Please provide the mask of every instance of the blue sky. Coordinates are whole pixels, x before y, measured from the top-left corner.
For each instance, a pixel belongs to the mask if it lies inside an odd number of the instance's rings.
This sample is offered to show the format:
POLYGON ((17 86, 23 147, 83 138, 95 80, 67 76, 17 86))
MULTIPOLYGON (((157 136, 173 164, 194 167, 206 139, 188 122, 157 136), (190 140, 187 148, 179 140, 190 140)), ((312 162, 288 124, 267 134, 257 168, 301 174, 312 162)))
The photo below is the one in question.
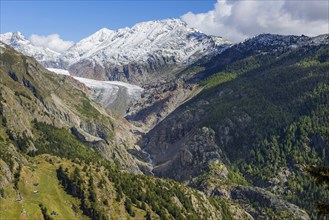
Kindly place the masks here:
POLYGON ((62 0, 54 1, 27 1, 1 0, 1 33, 19 31, 24 35, 28 37, 32 34, 47 35, 56 33, 60 35, 63 40, 77 41, 87 36, 104 27, 114 30, 125 27, 130 27, 137 23, 142 21, 155 20, 167 18, 179 18, 188 12, 198 13, 207 12, 213 8, 216 0, 167 0, 159 1, 145 0, 147 1, 133 0, 129 1, 121 0, 84 1, 66 1, 62 0))

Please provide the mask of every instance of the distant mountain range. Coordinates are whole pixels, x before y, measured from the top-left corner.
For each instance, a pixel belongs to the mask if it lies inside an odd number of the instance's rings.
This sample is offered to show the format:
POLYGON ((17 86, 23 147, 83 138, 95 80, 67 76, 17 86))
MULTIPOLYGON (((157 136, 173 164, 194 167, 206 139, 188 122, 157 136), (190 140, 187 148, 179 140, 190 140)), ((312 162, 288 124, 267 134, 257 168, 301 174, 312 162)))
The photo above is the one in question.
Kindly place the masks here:
POLYGON ((19 32, 2 34, 0 37, 1 41, 11 46, 17 50, 27 55, 34 57, 46 67, 56 68, 69 70, 72 75, 101 80, 112 80, 123 81, 141 85, 149 83, 149 80, 159 80, 159 78, 165 78, 176 70, 187 66, 204 56, 213 54, 229 46, 231 43, 219 37, 209 36, 193 28, 188 27, 186 23, 178 19, 164 19, 166 20, 144 22, 137 24, 131 28, 125 28, 114 31, 104 28, 75 44, 62 54, 60 54, 51 50, 35 46, 19 32))

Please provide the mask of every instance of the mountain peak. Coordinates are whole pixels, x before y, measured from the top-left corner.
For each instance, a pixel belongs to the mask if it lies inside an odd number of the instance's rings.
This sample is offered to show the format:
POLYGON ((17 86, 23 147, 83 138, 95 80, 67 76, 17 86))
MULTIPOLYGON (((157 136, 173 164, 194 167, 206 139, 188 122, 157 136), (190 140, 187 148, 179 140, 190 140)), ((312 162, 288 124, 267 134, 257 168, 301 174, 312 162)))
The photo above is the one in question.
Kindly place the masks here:
POLYGON ((154 20, 142 22, 136 24, 136 25, 143 24, 152 23, 167 24, 174 24, 187 25, 187 23, 180 19, 174 18, 168 18, 166 19, 154 20))
POLYGON ((104 27, 105 28, 102 28, 93 34, 93 35, 96 34, 110 34, 114 32, 115 31, 113 31, 109 29, 104 27))
POLYGON ((133 30, 147 29, 158 28, 174 29, 176 27, 182 27, 189 28, 187 24, 187 23, 180 19, 170 18, 168 19, 159 20, 140 22, 142 23, 138 23, 131 28, 133 30))
POLYGON ((89 44, 98 44, 106 40, 111 36, 112 36, 115 31, 113 31, 104 27, 87 37, 78 42, 76 45, 80 45, 88 43, 89 44))
POLYGON ((9 44, 25 43, 23 44, 31 43, 21 34, 22 33, 18 31, 16 32, 8 32, 0 35, 0 39, 5 43, 11 45, 9 44))
POLYGON ((0 35, 0 41, 1 41, 10 46, 14 48, 25 55, 32 56, 37 59, 37 60, 43 64, 47 63, 46 62, 51 60, 52 62, 55 61, 60 54, 57 52, 53 51, 50 49, 37 46, 33 45, 28 39, 23 36, 21 32, 17 31, 18 32, 8 32, 0 35))
POLYGON ((92 35, 80 41, 70 48, 62 57, 71 65, 83 59, 93 60, 102 66, 106 63, 125 65, 132 62, 139 63, 149 63, 157 57, 168 59, 175 57, 175 62, 178 64, 188 63, 192 61, 194 55, 199 56, 211 53, 217 50, 217 46, 226 42, 216 41, 211 37, 195 29, 188 26, 187 23, 179 19, 170 18, 168 19, 141 22, 136 24, 130 28, 124 28, 114 31, 109 30, 105 28, 101 29, 92 35))
POLYGON ((21 32, 16 31, 18 32, 13 32, 10 40, 13 43, 19 43, 30 44, 30 41, 25 38, 21 33, 21 32))
POLYGON ((12 33, 12 37, 22 38, 25 39, 25 38, 22 34, 21 32, 17 31, 12 33))

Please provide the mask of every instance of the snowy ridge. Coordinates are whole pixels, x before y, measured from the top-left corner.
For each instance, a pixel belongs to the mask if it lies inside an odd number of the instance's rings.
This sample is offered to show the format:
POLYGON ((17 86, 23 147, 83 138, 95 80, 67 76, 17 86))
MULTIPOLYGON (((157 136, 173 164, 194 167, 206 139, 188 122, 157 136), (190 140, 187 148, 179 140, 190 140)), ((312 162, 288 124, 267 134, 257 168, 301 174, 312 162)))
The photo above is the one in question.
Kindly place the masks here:
POLYGON ((167 57, 175 57, 176 62, 188 62, 190 57, 197 53, 206 54, 215 50, 218 45, 229 43, 218 37, 211 37, 196 30, 196 29, 188 27, 186 23, 178 19, 164 19, 166 20, 144 22, 137 24, 131 28, 125 28, 114 31, 104 28, 98 31, 94 34, 82 40, 74 45, 67 51, 63 54, 62 59, 70 65, 84 59, 94 60, 99 64, 103 66, 104 63, 114 63, 127 64, 133 62, 147 62, 150 57, 156 55, 167 57))
POLYGON ((302 36, 289 35, 285 36, 284 35, 268 34, 263 34, 256 36, 246 40, 234 46, 242 50, 256 50, 266 52, 281 52, 298 48, 305 46, 314 46, 325 45, 329 44, 329 34, 320 35, 315 37, 310 37, 302 35, 302 36))
POLYGON ((19 32, 7 32, 9 33, 1 34, 0 37, 0 41, 1 41, 17 50, 18 51, 28 56, 32 56, 33 57, 43 64, 48 61, 54 61, 59 58, 60 54, 60 53, 54 51, 49 49, 50 48, 44 48, 32 45, 32 43, 28 40, 19 32))
POLYGON ((71 64, 79 61, 82 57, 86 57, 88 53, 95 53, 93 52, 99 50, 99 47, 102 47, 102 43, 108 39, 113 35, 114 31, 104 28, 103 28, 98 31, 92 35, 82 40, 75 44, 65 53, 64 54, 62 58, 64 62, 68 62, 71 64))

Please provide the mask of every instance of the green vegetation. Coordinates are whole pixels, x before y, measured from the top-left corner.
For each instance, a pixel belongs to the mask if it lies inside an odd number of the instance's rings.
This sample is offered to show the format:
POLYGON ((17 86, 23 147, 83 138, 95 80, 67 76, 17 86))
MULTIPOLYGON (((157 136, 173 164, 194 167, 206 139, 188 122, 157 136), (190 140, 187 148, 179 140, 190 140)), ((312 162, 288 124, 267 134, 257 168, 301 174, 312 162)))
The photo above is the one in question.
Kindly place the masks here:
POLYGON ((206 184, 215 185, 225 186, 234 185, 251 185, 248 182, 238 170, 234 170, 228 166, 226 166, 222 163, 218 162, 219 163, 212 163, 214 162, 207 164, 203 169, 200 175, 193 181, 192 186, 197 188, 202 185, 206 184))
MULTIPOLYGON (((68 129, 77 116, 81 119, 80 125, 91 129, 91 134, 103 138, 108 145, 114 142, 114 126, 111 118, 102 114, 96 104, 90 101, 84 93, 73 86, 65 78, 49 74, 34 60, 8 49, 1 55, 0 86, 0 181, 7 186, 0 189, 1 217, 8 219, 47 219, 54 218, 79 219, 117 219, 121 218, 152 219, 206 219, 220 216, 224 219, 233 219, 239 206, 223 198, 215 197, 208 198, 203 194, 175 181, 128 173, 120 170, 104 159, 93 149, 94 145, 86 141, 77 134, 73 135, 68 129), (64 126, 59 128, 54 125, 64 126)), ((209 127, 216 132, 215 140, 229 163, 214 163, 206 164, 201 175, 193 180, 191 185, 200 189, 204 186, 219 187, 224 190, 235 185, 260 186, 307 210, 313 219, 317 218, 314 202, 322 198, 318 205, 321 217, 327 215, 329 194, 328 188, 314 183, 305 168, 311 165, 319 167, 329 165, 329 46, 309 47, 305 46, 288 52, 271 54, 249 52, 244 55, 237 51, 237 56, 222 62, 220 55, 209 62, 201 62, 179 74, 183 77, 204 77, 201 82, 203 89, 196 97, 186 102, 175 114, 185 111, 191 112, 201 110, 205 113, 195 125, 194 129, 209 127)), ((290 218, 291 213, 272 210, 256 202, 244 204, 253 208, 258 208, 270 218, 290 218)), ((327 171, 314 168, 307 170, 321 182, 327 182, 327 171)))
POLYGON ((202 66, 195 65, 195 66, 189 68, 179 73, 178 76, 181 77, 192 76, 196 74, 205 70, 206 68, 202 66))
POLYGON ((88 118, 90 121, 91 119, 91 118, 99 116, 100 114, 97 109, 96 109, 91 105, 89 100, 85 98, 86 99, 82 99, 81 104, 80 106, 80 103, 77 107, 77 110, 84 116, 88 118))
POLYGON ((227 201, 220 197, 210 197, 210 202, 215 205, 216 208, 222 210, 222 219, 225 220, 233 220, 234 218, 232 216, 233 213, 230 211, 230 207, 228 205, 228 201, 227 201))
POLYGON ((205 87, 208 88, 209 88, 217 86, 222 83, 230 81, 236 78, 237 76, 237 74, 233 73, 227 73, 223 72, 225 73, 214 74, 216 75, 211 76, 202 82, 201 81, 201 85, 207 86, 205 87))
MULTIPOLYGON (((308 173, 314 178, 315 178, 317 184, 322 184, 326 186, 326 190, 329 190, 329 166, 316 167, 312 166, 307 168, 308 173)), ((324 219, 329 216, 329 204, 328 200, 326 201, 322 201, 324 200, 320 199, 316 201, 316 203, 318 211, 318 215, 319 219, 324 219)))
POLYGON ((91 166, 84 164, 72 167, 60 167, 57 171, 57 177, 61 180, 62 184, 68 193, 80 199, 84 213, 92 218, 97 218, 108 219, 107 211, 108 207, 104 209, 104 203, 99 201, 107 200, 106 203, 115 207, 115 203, 123 204, 125 211, 117 209, 117 214, 126 213, 132 217, 145 216, 157 214, 162 219, 197 219, 201 216, 206 219, 210 214, 205 206, 201 209, 195 209, 192 203, 192 198, 201 204, 205 202, 201 200, 198 192, 171 180, 166 180, 158 179, 141 175, 134 175, 127 173, 121 172, 106 164, 100 163, 91 166), (96 170, 102 171, 101 175, 97 175, 96 170), (95 200, 90 198, 95 196, 95 200), (106 195, 111 195, 110 198, 106 195))
POLYGON ((59 218, 74 219, 86 219, 86 216, 83 216, 81 211, 77 210, 74 211, 71 207, 73 206, 79 206, 79 201, 71 196, 66 194, 60 185, 56 177, 56 166, 46 160, 52 161, 53 159, 46 157, 35 157, 26 166, 22 166, 21 170, 18 173, 19 177, 17 180, 17 187, 13 187, 9 185, 4 188, 4 196, 0 200, 1 219, 41 219, 47 217, 49 220, 53 211, 57 213, 59 218))
POLYGON ((65 129, 63 128, 57 128, 52 126, 45 123, 38 122, 34 122, 36 135, 38 133, 38 137, 35 141, 35 145, 38 150, 37 153, 40 154, 48 153, 54 155, 70 159, 74 159, 76 158, 81 159, 87 162, 93 162, 101 160, 101 156, 96 153, 85 145, 74 136, 65 129))
MULTIPOLYGON (((245 178, 253 184, 272 190, 273 180, 283 175, 284 170, 288 170, 286 182, 275 183, 279 186, 281 196, 307 210, 315 219, 313 201, 320 197, 329 199, 329 192, 311 183, 310 178, 302 168, 310 164, 319 165, 329 165, 328 147, 329 123, 329 72, 328 47, 324 46, 316 48, 304 48, 274 56, 270 54, 262 55, 253 54, 233 62, 218 67, 221 71, 203 81, 205 89, 196 97, 185 104, 190 111, 192 105, 200 100, 207 100, 212 104, 203 106, 207 114, 206 118, 200 123, 199 127, 208 126, 216 130, 220 127, 230 129, 228 134, 217 133, 217 143, 221 143, 221 138, 226 135, 232 138, 222 146, 226 154, 233 163, 232 165, 238 168, 245 178), (306 200, 300 198, 311 198, 306 200), (243 145, 244 150, 240 151, 243 145)), ((279 193, 275 189, 273 193, 279 193)))

